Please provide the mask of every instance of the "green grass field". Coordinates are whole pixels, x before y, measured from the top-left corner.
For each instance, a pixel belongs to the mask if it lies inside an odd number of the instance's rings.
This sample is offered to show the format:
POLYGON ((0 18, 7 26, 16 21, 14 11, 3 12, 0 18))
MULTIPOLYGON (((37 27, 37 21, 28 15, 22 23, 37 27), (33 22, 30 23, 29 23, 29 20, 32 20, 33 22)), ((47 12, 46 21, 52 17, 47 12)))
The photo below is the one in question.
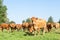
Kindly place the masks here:
POLYGON ((24 36, 25 33, 21 31, 17 32, 18 31, 15 31, 11 33, 12 32, 8 33, 8 32, 4 30, 4 32, 1 32, 0 30, 0 40, 60 40, 60 32, 52 31, 48 33, 47 33, 44 35, 30 36, 32 35, 28 36, 30 35, 24 36))

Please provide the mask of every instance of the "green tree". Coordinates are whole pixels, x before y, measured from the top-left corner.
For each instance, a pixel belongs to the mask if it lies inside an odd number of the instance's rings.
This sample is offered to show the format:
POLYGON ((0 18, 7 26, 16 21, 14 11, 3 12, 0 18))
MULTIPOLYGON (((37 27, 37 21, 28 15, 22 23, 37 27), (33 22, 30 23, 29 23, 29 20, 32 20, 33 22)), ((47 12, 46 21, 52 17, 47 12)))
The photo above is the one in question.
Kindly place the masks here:
POLYGON ((6 23, 8 19, 7 16, 7 8, 4 4, 3 6, 3 0, 0 0, 0 23, 6 23))
POLYGON ((24 23, 26 21, 24 20, 21 22, 24 23))
POLYGON ((16 23, 14 21, 10 21, 9 24, 12 23, 16 23))
POLYGON ((60 22, 60 18, 58 22, 59 24, 60 22))
POLYGON ((26 22, 31 23, 32 22, 30 18, 28 18, 27 17, 26 22))
POLYGON ((54 23, 53 18, 51 15, 48 19, 48 22, 53 23, 54 23))

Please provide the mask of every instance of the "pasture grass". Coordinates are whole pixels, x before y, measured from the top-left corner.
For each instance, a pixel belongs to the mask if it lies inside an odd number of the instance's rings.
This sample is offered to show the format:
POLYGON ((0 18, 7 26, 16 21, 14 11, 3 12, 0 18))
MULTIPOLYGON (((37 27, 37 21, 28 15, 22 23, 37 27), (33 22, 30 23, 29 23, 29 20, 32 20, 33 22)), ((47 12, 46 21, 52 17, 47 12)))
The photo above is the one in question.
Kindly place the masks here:
POLYGON ((2 33, 2 31, 0 31, 0 40, 60 40, 60 30, 59 28, 56 32, 56 28, 55 30, 52 30, 52 31, 45 34, 46 35, 40 35, 42 34, 38 35, 35 36, 31 35, 24 36, 25 32, 21 31, 17 32, 19 31, 9 32, 8 33, 5 29, 2 33))

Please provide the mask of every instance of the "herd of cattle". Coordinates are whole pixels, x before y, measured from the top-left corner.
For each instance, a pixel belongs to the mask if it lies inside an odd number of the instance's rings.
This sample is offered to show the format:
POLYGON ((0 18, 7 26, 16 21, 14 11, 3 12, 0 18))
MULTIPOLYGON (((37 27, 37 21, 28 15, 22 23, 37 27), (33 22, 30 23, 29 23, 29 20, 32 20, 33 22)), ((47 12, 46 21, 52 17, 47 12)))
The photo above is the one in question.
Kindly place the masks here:
POLYGON ((20 31, 18 30, 23 29, 24 33, 27 29, 29 33, 34 33, 36 36, 36 34, 40 34, 40 32, 41 28, 44 35, 46 31, 47 32, 50 32, 53 27, 55 28, 59 28, 60 26, 60 24, 56 22, 57 23, 47 23, 46 20, 34 17, 29 18, 33 21, 29 23, 27 22, 25 22, 21 24, 9 23, 11 24, 4 23, 0 24, 0 30, 4 31, 2 30, 6 29, 8 32, 11 28, 11 32, 13 32, 15 30, 20 31))

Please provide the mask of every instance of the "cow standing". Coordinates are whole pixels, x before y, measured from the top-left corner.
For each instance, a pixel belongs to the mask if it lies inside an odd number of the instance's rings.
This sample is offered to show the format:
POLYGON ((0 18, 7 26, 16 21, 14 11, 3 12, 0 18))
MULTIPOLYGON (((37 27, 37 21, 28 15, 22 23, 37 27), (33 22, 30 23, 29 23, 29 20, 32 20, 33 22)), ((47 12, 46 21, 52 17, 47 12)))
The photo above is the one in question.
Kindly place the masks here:
POLYGON ((51 22, 47 23, 47 27, 49 33, 53 27, 53 23, 49 23, 51 22))
POLYGON ((16 24, 14 23, 13 23, 9 24, 9 25, 11 29, 11 31, 12 33, 15 29, 16 31, 16 24))
POLYGON ((47 31, 46 22, 44 19, 41 19, 33 17, 31 18, 32 22, 33 26, 34 25, 33 29, 34 27, 35 36, 36 34, 36 30, 39 34, 40 33, 40 29, 43 29, 43 34, 47 31))
POLYGON ((24 32, 28 29, 29 23, 28 22, 24 22, 22 25, 22 26, 24 32))
POLYGON ((60 28, 60 24, 56 22, 56 23, 53 24, 53 27, 57 28, 55 29, 60 28))
POLYGON ((16 28, 18 32, 22 27, 22 24, 16 24, 16 28))
POLYGON ((1 23, 3 24, 0 24, 0 28, 3 32, 3 29, 7 29, 7 31, 10 29, 9 24, 5 23, 1 23))

